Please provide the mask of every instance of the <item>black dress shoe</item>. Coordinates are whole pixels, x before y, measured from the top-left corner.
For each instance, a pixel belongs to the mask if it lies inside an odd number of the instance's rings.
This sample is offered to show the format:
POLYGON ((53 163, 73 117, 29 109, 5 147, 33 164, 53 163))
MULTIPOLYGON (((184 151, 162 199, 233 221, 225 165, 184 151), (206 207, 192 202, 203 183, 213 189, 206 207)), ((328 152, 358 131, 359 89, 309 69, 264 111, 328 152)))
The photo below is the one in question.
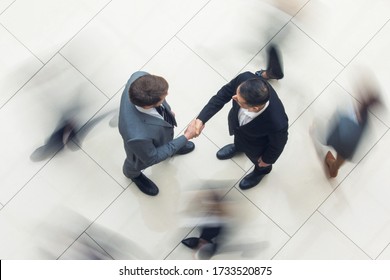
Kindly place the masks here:
POLYGON ((143 174, 141 172, 141 175, 135 178, 132 178, 132 180, 142 192, 146 194, 151 196, 155 196, 159 193, 159 189, 158 188, 153 181, 152 181, 143 174))
POLYGON ((234 144, 228 144, 219 150, 216 155, 218 159, 223 160, 232 158, 237 152, 236 148, 234 144))
POLYGON ((199 238, 194 237, 190 237, 190 238, 183 239, 181 242, 181 243, 189 248, 194 249, 198 246, 199 242, 199 238))
POLYGON ((180 149, 180 150, 176 152, 176 154, 181 155, 187 154, 193 151, 195 147, 195 144, 193 142, 189 141, 188 141, 185 146, 180 149))
POLYGON ((245 190, 252 188, 259 184, 260 182, 266 174, 270 173, 272 169, 272 165, 269 165, 271 166, 260 168, 262 169, 256 169, 255 167, 255 170, 247 175, 240 181, 239 185, 240 189, 245 190))

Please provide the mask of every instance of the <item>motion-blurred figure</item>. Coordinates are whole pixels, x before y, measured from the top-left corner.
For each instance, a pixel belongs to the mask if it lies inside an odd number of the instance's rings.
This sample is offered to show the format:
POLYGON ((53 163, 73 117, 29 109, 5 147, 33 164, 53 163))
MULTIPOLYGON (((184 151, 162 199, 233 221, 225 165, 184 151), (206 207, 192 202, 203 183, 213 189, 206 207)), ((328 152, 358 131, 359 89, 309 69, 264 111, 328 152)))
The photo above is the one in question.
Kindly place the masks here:
POLYGON ((199 225, 201 229, 201 233, 199 237, 190 237, 182 240, 182 244, 196 251, 195 254, 195 258, 200 259, 210 259, 218 250, 226 235, 231 218, 226 203, 223 199, 222 195, 215 190, 210 190, 197 195, 195 203, 197 204, 197 208, 202 210, 206 216, 203 217, 199 225))
POLYGON ((368 91, 363 98, 356 111, 351 114, 344 114, 339 116, 338 120, 330 131, 326 141, 326 145, 333 147, 336 152, 336 158, 331 151, 328 151, 325 157, 325 163, 331 178, 337 177, 339 169, 346 160, 351 160, 359 144, 366 129, 368 120, 369 110, 372 106, 379 104, 379 95, 375 92, 368 91))
MULTIPOLYGON (((377 86, 372 84, 373 77, 366 79, 369 74, 365 69, 365 77, 360 78, 357 90, 360 102, 354 109, 351 105, 343 112, 337 112, 333 118, 333 123, 329 126, 330 130, 322 129, 318 132, 314 124, 310 130, 315 144, 318 152, 321 149, 316 145, 320 143, 333 148, 337 154, 335 156, 329 149, 324 158, 326 171, 331 178, 337 177, 339 169, 345 162, 351 160, 356 152, 358 146, 367 129, 369 114, 369 112, 373 107, 381 104, 379 92, 377 86)), ((322 158, 323 154, 319 156, 322 158)))
MULTIPOLYGON (((72 140, 80 146, 83 140, 93 127, 108 115, 116 114, 116 110, 111 110, 96 117, 95 117, 86 124, 81 121, 81 114, 86 111, 86 107, 80 100, 75 100, 71 105, 64 109, 58 122, 56 127, 51 135, 49 136, 44 145, 38 148, 31 154, 30 159, 35 162, 44 160, 54 155, 72 140), (83 127, 82 131, 79 130, 83 127)), ((71 149, 78 149, 78 145, 73 145, 71 149)), ((113 121, 110 121, 110 126, 113 121)))
POLYGON ((33 161, 39 161, 44 160, 52 156, 66 145, 69 141, 75 137, 76 133, 81 127, 80 122, 78 119, 78 114, 80 110, 80 104, 76 104, 70 108, 63 113, 61 118, 53 132, 49 137, 44 145, 38 148, 31 154, 30 159, 33 161))

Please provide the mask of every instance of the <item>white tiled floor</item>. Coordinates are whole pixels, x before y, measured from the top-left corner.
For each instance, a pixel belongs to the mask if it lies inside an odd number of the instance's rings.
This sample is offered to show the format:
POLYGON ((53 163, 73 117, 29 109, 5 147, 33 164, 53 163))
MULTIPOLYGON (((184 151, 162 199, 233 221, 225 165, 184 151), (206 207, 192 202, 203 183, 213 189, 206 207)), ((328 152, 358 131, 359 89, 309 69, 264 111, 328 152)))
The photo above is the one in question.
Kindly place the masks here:
POLYGON ((183 213, 190 190, 213 185, 225 188, 226 200, 235 200, 234 210, 240 222, 236 224, 225 247, 214 259, 390 259, 390 164, 389 153, 390 59, 390 2, 383 0, 138 0, 71 0, 0 0, 0 259, 193 259, 193 252, 179 243, 182 239, 198 232, 198 227, 183 225, 183 213), (118 130, 112 123, 124 85, 131 74, 140 69, 166 77, 170 85, 169 102, 176 113, 179 124, 176 133, 180 134, 208 100, 219 88, 240 72, 257 70, 264 67, 266 45, 272 42, 278 44, 283 55, 285 79, 271 82, 284 103, 290 120, 289 141, 274 169, 257 187, 247 191, 238 189, 238 182, 253 166, 243 155, 227 161, 218 161, 214 155, 218 149, 232 140, 227 131, 227 106, 208 123, 201 136, 195 139, 196 149, 190 155, 174 157, 145 171, 161 188, 158 197, 149 197, 141 193, 121 171, 125 154, 118 130), (344 165, 336 179, 328 180, 324 172, 321 156, 327 149, 316 150, 308 131, 314 120, 328 123, 333 113, 347 102, 357 103, 359 99, 354 87, 364 71, 380 87, 385 107, 372 112, 368 132, 353 161, 344 165), (83 105, 78 117, 83 126, 75 141, 52 157, 38 162, 29 160, 32 152, 42 144, 56 125, 63 109, 76 101, 83 105))

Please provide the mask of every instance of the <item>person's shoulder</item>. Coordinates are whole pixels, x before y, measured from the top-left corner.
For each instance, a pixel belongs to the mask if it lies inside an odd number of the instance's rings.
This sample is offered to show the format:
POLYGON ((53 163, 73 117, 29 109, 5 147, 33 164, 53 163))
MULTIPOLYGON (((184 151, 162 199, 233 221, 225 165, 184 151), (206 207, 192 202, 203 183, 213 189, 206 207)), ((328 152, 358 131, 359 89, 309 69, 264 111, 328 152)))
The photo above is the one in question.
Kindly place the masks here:
POLYGON ((247 72, 240 73, 237 77, 239 79, 246 80, 258 77, 258 76, 253 73, 249 71, 245 71, 247 72))
POLYGON ((275 130, 279 130, 286 129, 288 126, 288 118, 286 113, 284 107, 279 98, 275 99, 271 99, 270 102, 269 106, 266 111, 267 111, 268 120, 271 125, 275 130))
POLYGON ((129 85, 139 78, 146 75, 151 75, 147 72, 143 71, 137 71, 133 73, 128 80, 127 84, 129 85))
POLYGON ((238 85, 246 81, 257 77, 254 73, 247 71, 242 73, 241 73, 235 77, 232 81, 238 85))

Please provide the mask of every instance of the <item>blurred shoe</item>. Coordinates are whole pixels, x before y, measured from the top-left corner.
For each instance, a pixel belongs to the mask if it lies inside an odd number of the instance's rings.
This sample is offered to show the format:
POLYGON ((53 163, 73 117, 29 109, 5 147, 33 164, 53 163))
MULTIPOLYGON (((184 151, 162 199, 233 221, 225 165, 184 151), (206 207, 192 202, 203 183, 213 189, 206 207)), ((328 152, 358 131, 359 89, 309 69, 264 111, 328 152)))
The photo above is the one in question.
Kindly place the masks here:
POLYGON ((142 174, 135 178, 132 178, 132 180, 142 192, 148 195, 152 196, 156 196, 159 192, 159 190, 155 183, 148 178, 142 173, 140 173, 142 174))
POLYGON ((218 159, 223 160, 232 158, 237 152, 236 148, 234 144, 228 144, 219 150, 216 155, 218 159))
POLYGON ((199 238, 191 237, 189 238, 184 239, 180 242, 184 245, 189 248, 194 249, 198 246, 200 238, 199 240, 199 238))
POLYGON ((332 153, 329 151, 328 151, 325 157, 325 163, 327 167, 329 174, 330 177, 332 178, 337 177, 338 173, 338 169, 333 167, 336 160, 332 153))
POLYGON ((175 153, 179 155, 184 155, 189 153, 193 151, 195 147, 195 144, 193 142, 189 141, 187 141, 186 145, 180 149, 180 150, 175 153))
POLYGON ((263 78, 265 80, 275 79, 278 80, 283 78, 284 76, 282 73, 281 76, 276 76, 269 74, 268 74, 267 70, 265 70, 261 69, 261 70, 255 72, 256 75, 263 78))

